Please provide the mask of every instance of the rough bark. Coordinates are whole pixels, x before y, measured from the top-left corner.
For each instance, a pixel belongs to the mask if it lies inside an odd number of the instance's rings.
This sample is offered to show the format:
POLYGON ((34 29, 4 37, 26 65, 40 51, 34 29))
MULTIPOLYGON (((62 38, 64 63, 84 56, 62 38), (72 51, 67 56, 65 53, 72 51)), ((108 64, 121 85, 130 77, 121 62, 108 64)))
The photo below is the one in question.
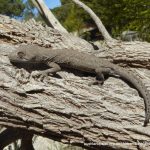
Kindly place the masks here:
POLYGON ((117 45, 112 48, 106 46, 102 48, 95 52, 95 55, 99 57, 106 58, 113 62, 117 64, 119 64, 123 66, 127 66, 137 68, 145 68, 150 69, 150 43, 146 42, 134 41, 136 42, 121 42, 117 45))
MULTIPOLYGON (((144 106, 143 99, 139 97, 137 91, 131 88, 121 80, 113 78, 109 78, 102 87, 94 86, 88 86, 88 83, 94 80, 94 77, 78 76, 72 73, 64 71, 57 73, 64 78, 51 77, 50 76, 41 81, 39 78, 32 78, 30 73, 23 69, 18 69, 11 65, 8 59, 7 54, 15 50, 15 46, 11 43, 34 43, 35 41, 44 46, 50 45, 54 48, 66 46, 68 48, 72 47, 70 45, 80 40, 68 35, 66 36, 73 39, 70 44, 64 40, 66 35, 60 33, 57 35, 53 34, 56 30, 47 27, 45 28, 52 31, 47 35, 43 36, 49 40, 45 43, 42 39, 43 35, 39 34, 46 29, 44 28, 40 31, 37 24, 27 26, 32 29, 27 30, 26 25, 13 20, 6 19, 2 16, 0 27, 0 44, 0 103, 0 125, 13 128, 24 129, 31 133, 35 133, 61 142, 80 146, 91 149, 134 149, 149 149, 150 127, 143 127, 144 115, 144 106), (39 36, 31 34, 31 31, 34 32, 38 30, 39 36), (61 42, 50 42, 53 39, 57 40, 59 36, 61 42)), ((94 55, 107 57, 113 60, 119 59, 118 63, 122 63, 125 65, 137 64, 141 69, 132 69, 150 90, 150 70, 144 68, 149 68, 149 50, 141 49, 136 49, 140 44, 142 48, 150 47, 148 43, 139 43, 139 45, 130 45, 126 44, 114 47, 115 53, 111 49, 102 47, 100 50, 93 52, 94 55), (142 62, 146 63, 146 67, 144 66, 142 62), (140 53, 137 59, 135 57, 140 53)), ((86 50, 86 48, 82 49, 86 42, 81 40, 79 44, 75 47, 81 50, 86 50)), ((93 50, 87 49, 88 53, 93 50)))
POLYGON ((108 32, 100 19, 93 11, 94 10, 92 10, 86 5, 82 2, 78 0, 72 0, 72 1, 85 10, 91 17, 94 21, 98 28, 100 32, 106 41, 111 42, 113 42, 114 39, 112 38, 108 32))
POLYGON ((33 3, 37 8, 41 14, 46 20, 46 21, 48 24, 49 25, 55 29, 59 30, 61 32, 68 33, 66 29, 63 27, 52 13, 50 10, 45 4, 43 0, 32 0, 33 3))

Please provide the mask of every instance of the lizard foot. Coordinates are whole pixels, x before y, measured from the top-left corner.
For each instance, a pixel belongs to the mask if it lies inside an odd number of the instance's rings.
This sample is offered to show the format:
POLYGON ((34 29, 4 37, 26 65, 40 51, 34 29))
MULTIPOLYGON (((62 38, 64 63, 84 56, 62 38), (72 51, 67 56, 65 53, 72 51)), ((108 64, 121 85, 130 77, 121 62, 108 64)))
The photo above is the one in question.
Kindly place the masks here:
POLYGON ((102 81, 96 81, 88 83, 88 86, 97 85, 101 87, 103 87, 101 86, 105 83, 102 81))
POLYGON ((39 78, 41 82, 42 81, 43 81, 44 78, 48 76, 48 73, 44 71, 35 71, 31 73, 31 76, 34 78, 39 78))

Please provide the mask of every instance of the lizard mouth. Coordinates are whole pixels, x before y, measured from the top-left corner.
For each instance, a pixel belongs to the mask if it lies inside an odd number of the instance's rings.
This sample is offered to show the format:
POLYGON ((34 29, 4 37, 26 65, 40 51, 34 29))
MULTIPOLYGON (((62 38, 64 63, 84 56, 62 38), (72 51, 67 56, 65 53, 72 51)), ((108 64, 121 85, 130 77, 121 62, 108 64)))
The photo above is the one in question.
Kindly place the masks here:
POLYGON ((37 64, 39 63, 35 61, 31 61, 27 59, 22 59, 20 60, 10 60, 11 63, 16 64, 37 64))

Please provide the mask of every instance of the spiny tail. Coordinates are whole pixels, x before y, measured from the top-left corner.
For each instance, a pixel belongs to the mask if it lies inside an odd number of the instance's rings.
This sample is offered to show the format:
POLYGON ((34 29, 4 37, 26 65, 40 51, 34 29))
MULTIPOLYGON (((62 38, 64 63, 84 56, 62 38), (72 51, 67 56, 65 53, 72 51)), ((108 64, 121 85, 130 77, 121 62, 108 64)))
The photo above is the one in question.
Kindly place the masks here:
POLYGON ((147 126, 148 122, 149 124, 150 114, 150 94, 146 87, 138 77, 134 75, 131 71, 128 70, 115 65, 112 65, 112 68, 115 74, 119 75, 120 77, 121 78, 126 81, 130 83, 131 85, 137 89, 141 97, 143 97, 145 106, 145 117, 144 126, 147 126))

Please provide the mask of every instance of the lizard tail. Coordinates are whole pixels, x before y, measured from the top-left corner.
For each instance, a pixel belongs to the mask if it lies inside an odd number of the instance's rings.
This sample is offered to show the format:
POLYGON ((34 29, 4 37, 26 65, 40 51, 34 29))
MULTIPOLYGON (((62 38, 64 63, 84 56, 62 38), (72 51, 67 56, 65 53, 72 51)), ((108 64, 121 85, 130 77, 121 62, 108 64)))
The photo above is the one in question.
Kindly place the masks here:
POLYGON ((145 117, 144 126, 147 126, 148 122, 149 124, 150 114, 150 94, 146 87, 138 77, 136 76, 130 71, 115 65, 113 65, 112 68, 115 74, 119 75, 121 79, 122 78, 125 81, 132 85, 132 86, 138 90, 140 96, 143 97, 145 106, 145 117))

